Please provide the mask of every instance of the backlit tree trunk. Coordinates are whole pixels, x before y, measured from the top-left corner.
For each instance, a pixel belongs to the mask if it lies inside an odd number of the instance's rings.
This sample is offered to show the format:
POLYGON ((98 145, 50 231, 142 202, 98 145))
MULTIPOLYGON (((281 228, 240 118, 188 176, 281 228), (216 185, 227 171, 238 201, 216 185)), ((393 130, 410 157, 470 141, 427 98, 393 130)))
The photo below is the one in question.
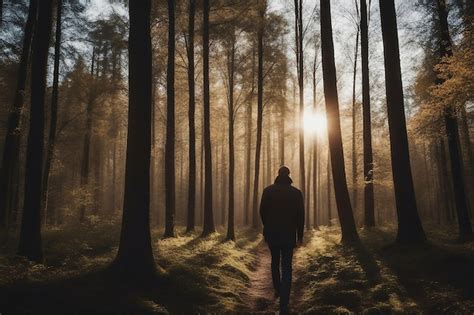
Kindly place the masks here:
POLYGON ((360 10, 361 12, 361 46, 362 68, 362 81, 363 103, 363 134, 364 168, 364 226, 371 227, 375 226, 374 201, 373 178, 373 166, 372 147, 371 124, 370 92, 369 73, 369 60, 368 56, 369 52, 368 43, 368 24, 366 0, 361 0, 360 10))
POLYGON ((173 0, 168 0, 168 15, 169 19, 168 36, 168 51, 167 74, 167 117, 166 124, 165 165, 165 228, 164 237, 174 237, 174 228, 176 200, 175 199, 175 98, 174 94, 175 74, 175 5, 173 0))
POLYGON ((328 124, 328 133, 331 162, 337 208, 342 232, 342 241, 346 243, 355 242, 359 240, 352 211, 346 179, 340 120, 337 86, 335 62, 334 57, 334 48, 332 34, 332 27, 330 5, 330 0, 320 0, 321 14, 321 36, 322 58, 324 89, 324 93, 326 102, 326 109, 328 124))
POLYGON ((396 16, 394 0, 379 0, 380 8, 384 53, 387 106, 390 137, 392 169, 394 184, 398 223, 397 243, 411 243, 422 242, 426 239, 419 216, 416 202, 410 163, 403 94, 400 63, 399 47, 396 16))
POLYGON ((150 167, 151 145, 152 79, 152 61, 150 27, 150 20, 151 0, 143 0, 139 2, 129 1, 130 26, 128 47, 129 51, 129 101, 125 180, 125 189, 121 235, 118 253, 111 267, 119 273, 120 277, 137 281, 147 281, 156 272, 156 266, 153 256, 149 226, 150 198, 150 167))
POLYGON ((38 5, 38 18, 37 25, 33 39, 32 69, 31 72, 31 97, 30 120, 26 158, 26 167, 24 201, 24 208, 22 217, 18 255, 26 257, 29 261, 42 262, 43 258, 41 231, 41 194, 44 142, 45 99, 47 74, 48 53, 52 30, 53 0, 43 0, 38 5))
POLYGON ((213 196, 212 188, 213 190, 212 175, 212 155, 210 129, 210 103, 209 80, 209 13, 210 7, 209 0, 203 0, 203 31, 202 36, 203 52, 203 96, 204 118, 204 146, 205 168, 204 216, 203 231, 202 235, 206 236, 216 231, 215 228, 213 214, 213 196))

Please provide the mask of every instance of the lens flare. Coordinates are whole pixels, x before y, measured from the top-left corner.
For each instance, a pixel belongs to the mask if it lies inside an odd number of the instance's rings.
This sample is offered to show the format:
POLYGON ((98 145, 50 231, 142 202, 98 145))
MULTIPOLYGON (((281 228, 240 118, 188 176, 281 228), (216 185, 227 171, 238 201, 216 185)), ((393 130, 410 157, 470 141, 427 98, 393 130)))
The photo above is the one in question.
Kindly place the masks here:
POLYGON ((303 119, 303 127, 306 133, 312 135, 318 135, 318 136, 322 135, 326 132, 327 128, 327 126, 326 117, 322 114, 318 112, 314 112, 313 110, 307 110, 304 112, 303 119))

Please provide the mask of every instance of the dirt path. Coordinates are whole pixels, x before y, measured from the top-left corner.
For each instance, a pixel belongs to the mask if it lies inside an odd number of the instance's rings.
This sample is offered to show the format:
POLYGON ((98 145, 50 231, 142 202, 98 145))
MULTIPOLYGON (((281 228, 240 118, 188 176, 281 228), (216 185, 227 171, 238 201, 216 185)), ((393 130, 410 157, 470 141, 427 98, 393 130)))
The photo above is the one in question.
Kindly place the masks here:
POLYGON ((251 312, 260 313, 275 313, 278 309, 278 300, 274 298, 274 290, 272 284, 270 265, 271 265, 271 257, 267 246, 263 240, 255 250, 256 260, 255 270, 250 277, 251 285, 248 290, 248 308, 251 312))

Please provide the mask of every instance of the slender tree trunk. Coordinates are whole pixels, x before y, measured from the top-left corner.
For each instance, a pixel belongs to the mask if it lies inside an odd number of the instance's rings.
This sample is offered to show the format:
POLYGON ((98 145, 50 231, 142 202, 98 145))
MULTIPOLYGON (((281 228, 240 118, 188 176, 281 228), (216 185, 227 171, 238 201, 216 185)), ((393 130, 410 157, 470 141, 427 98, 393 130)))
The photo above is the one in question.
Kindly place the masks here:
POLYGON ((361 4, 360 8, 361 12, 361 46, 362 68, 362 81, 363 103, 363 137, 364 159, 364 226, 371 227, 375 226, 374 201, 373 174, 372 138, 371 133, 371 115, 370 94, 369 71, 369 57, 368 34, 368 25, 366 0, 361 0, 361 4))
MULTIPOLYGON (((472 228, 469 216, 469 206, 467 201, 468 195, 466 191, 460 140, 458 123, 454 107, 450 107, 445 110, 444 116, 451 166, 453 182, 455 202, 459 228, 460 239, 464 240, 472 235, 472 228)), ((440 60, 446 56, 452 56, 452 47, 447 18, 446 4, 445 0, 436 0, 441 38, 441 45, 439 49, 440 60)), ((438 84, 442 84, 445 80, 438 77, 438 84)))
POLYGON ((42 262, 43 258, 41 230, 41 191, 43 159, 43 142, 45 110, 45 101, 47 73, 48 52, 52 29, 53 0, 43 0, 39 6, 37 27, 33 39, 33 46, 31 80, 31 98, 30 121, 26 158, 26 166, 24 204, 20 236, 18 255, 26 257, 29 261, 42 262))
POLYGON ((129 102, 125 181, 125 189, 121 235, 118 252, 112 266, 122 278, 137 281, 149 281, 156 271, 156 267, 153 255, 149 225, 150 201, 150 166, 151 144, 152 78, 152 61, 150 27, 150 20, 151 0, 143 0, 139 2, 129 1, 130 28, 128 48, 129 52, 129 102))
POLYGON ((187 225, 186 231, 189 232, 194 231, 195 226, 196 192, 196 151, 195 112, 195 72, 194 49, 194 36, 196 5, 196 0, 189 0, 188 27, 187 55, 188 57, 188 79, 189 101, 188 115, 189 123, 189 173, 188 182, 187 225))
POLYGON ((356 242, 359 240, 355 224, 347 185, 344 161, 338 98, 334 54, 334 48, 332 34, 332 26, 329 0, 320 0, 321 14, 321 38, 324 91, 328 124, 328 133, 330 153, 337 209, 342 232, 342 241, 346 243, 356 242))
MULTIPOLYGON (((79 217, 80 222, 83 223, 85 220, 86 207, 89 205, 89 199, 88 195, 89 185, 90 151, 91 140, 92 126, 92 113, 95 100, 95 86, 93 82, 89 90, 89 93, 86 112, 86 130, 85 130, 83 147, 81 167, 81 178, 80 182, 81 194, 81 201, 79 217)), ((90 77, 94 82, 95 53, 95 46, 92 53, 91 68, 90 77)))
POLYGON ((7 228, 9 220, 8 213, 10 213, 13 205, 8 203, 15 190, 15 175, 16 171, 19 167, 19 161, 21 134, 22 130, 21 125, 21 120, 24 103, 24 100, 32 39, 35 26, 38 7, 38 0, 30 0, 28 16, 24 31, 23 44, 18 73, 17 86, 15 91, 13 103, 9 113, 1 166, 0 171, 0 228, 7 228))
MULTIPOLYGON (((357 65, 359 49, 360 26, 358 23, 357 27, 356 40, 354 56, 353 73, 352 99, 352 186, 352 205, 355 211, 357 208, 357 179, 358 175, 357 171, 356 138, 356 120, 357 116, 356 101, 356 87, 357 69, 357 65)), ((359 12, 357 0, 355 0, 356 7, 358 16, 359 12)))
POLYGON ((165 155, 165 204, 166 212, 164 237, 175 237, 174 227, 176 202, 175 197, 175 123, 175 98, 174 94, 175 74, 175 5, 173 0, 168 0, 168 14, 169 18, 168 37, 168 53, 167 76, 167 115, 165 155))
POLYGON ((261 224, 258 213, 258 196, 260 165, 260 160, 262 137, 263 113, 263 89, 264 80, 263 76, 264 48, 263 43, 266 6, 267 6, 266 0, 258 0, 259 10, 258 23, 259 23, 257 32, 258 58, 257 85, 258 92, 257 93, 257 125, 256 144, 255 161, 253 190, 252 223, 252 228, 259 228, 261 224))
POLYGON ((399 46, 397 30, 396 12, 395 11, 394 0, 379 0, 384 50, 385 74, 388 117, 390 137, 392 168, 395 192, 398 221, 398 227, 397 242, 410 244, 424 242, 426 238, 419 216, 416 202, 410 163, 408 142, 404 106, 403 91, 400 66, 399 46))
POLYGON ((234 178, 235 164, 234 141, 234 119, 235 121, 234 112, 234 84, 236 40, 234 28, 230 35, 232 40, 230 54, 230 59, 228 56, 228 76, 229 80, 228 85, 229 90, 228 93, 228 114, 229 142, 229 175, 228 198, 228 219, 227 240, 235 240, 234 223, 234 178))
POLYGON ((303 18, 302 14, 303 0, 295 0, 295 23, 297 64, 298 83, 299 89, 299 117, 300 121, 299 136, 299 154, 300 176, 300 187, 303 193, 303 195, 306 199, 305 191, 306 187, 305 172, 305 157, 304 136, 305 138, 304 129, 302 127, 304 116, 304 65, 303 52, 303 18))
MULTIPOLYGON (((312 149, 313 153, 313 160, 312 158, 313 166, 313 171, 314 173, 312 177, 313 183, 313 195, 314 217, 314 221, 313 221, 315 228, 318 228, 319 223, 317 217, 318 219, 318 210, 319 212, 318 203, 318 186, 319 170, 318 163, 319 163, 318 159, 319 145, 318 141, 320 136, 315 132, 312 149)), ((313 101, 313 108, 314 114, 317 114, 317 90, 316 92, 317 84, 316 78, 317 62, 317 52, 318 50, 317 43, 315 40, 315 51, 313 63, 312 79, 313 101)))
POLYGON ((212 204, 213 200, 212 191, 213 187, 212 182, 212 156, 211 147, 210 124, 210 103, 209 80, 209 13, 210 7, 209 0, 203 0, 203 41, 202 39, 203 46, 203 96, 204 118, 204 140, 205 162, 205 190, 204 213, 204 220, 202 236, 206 236, 216 231, 215 228, 213 214, 213 206, 212 204))
POLYGON ((250 197, 251 183, 250 179, 251 173, 251 160, 252 138, 252 104, 254 99, 255 81, 255 72, 256 64, 255 60, 256 54, 255 45, 253 45, 252 54, 252 67, 251 80, 252 78, 251 88, 248 99, 248 103, 246 109, 246 150, 245 154, 246 154, 245 160, 246 165, 245 170, 244 205, 244 223, 246 226, 250 224, 250 197))

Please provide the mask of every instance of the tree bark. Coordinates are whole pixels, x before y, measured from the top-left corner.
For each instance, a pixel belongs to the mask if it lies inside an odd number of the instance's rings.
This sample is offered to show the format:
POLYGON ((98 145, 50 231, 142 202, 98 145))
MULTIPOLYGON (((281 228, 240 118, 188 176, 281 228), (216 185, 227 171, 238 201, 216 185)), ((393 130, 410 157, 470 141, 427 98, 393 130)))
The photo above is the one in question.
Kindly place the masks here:
POLYGON ((139 2, 129 1, 130 28, 128 50, 129 48, 129 102, 125 181, 125 188, 121 234, 118 252, 112 266, 122 277, 136 281, 149 281, 156 272, 156 267, 153 255, 149 225, 150 199, 150 167, 151 145, 152 69, 152 61, 150 27, 150 20, 151 0, 144 0, 139 2))
POLYGON ((265 14, 267 5, 266 0, 258 0, 258 16, 257 45, 258 64, 257 77, 257 125, 256 144, 255 161, 253 189, 252 224, 252 228, 259 228, 261 225, 260 219, 258 213, 258 193, 260 169, 260 159, 262 139, 263 111, 263 90, 264 86, 263 69, 264 56, 263 56, 264 45, 263 41, 264 33, 265 14))
POLYGON ((165 165, 165 228, 164 237, 175 237, 174 227, 176 202, 175 197, 175 127, 175 93, 174 89, 175 79, 175 5, 173 0, 168 0, 168 15, 169 19, 168 36, 168 51, 167 74, 167 117, 166 124, 165 165))
POLYGON ((194 32, 195 24, 196 0, 189 0, 188 25, 187 58, 188 56, 188 74, 189 106, 188 110, 189 130, 189 169, 188 186, 187 223, 186 232, 194 231, 195 225, 196 197, 196 151, 195 112, 195 71, 194 48, 194 32))
MULTIPOLYGON (((355 211, 357 208, 357 166, 356 143, 356 118, 357 114, 356 103, 356 87, 357 69, 357 65, 359 49, 360 26, 358 23, 357 27, 356 40, 354 56, 353 73, 352 99, 352 186, 352 204, 355 211)), ((358 15, 359 13, 357 0, 355 2, 358 15)))
POLYGON ((424 242, 426 238, 419 216, 416 202, 410 163, 408 141, 404 108, 403 89, 402 85, 396 15, 395 8, 393 0, 379 0, 380 8, 384 53, 387 106, 390 137, 392 167, 398 220, 398 225, 397 242, 409 244, 424 242))
POLYGON ((210 103, 209 80, 209 15, 210 7, 209 0, 203 0, 203 32, 202 36, 203 52, 203 97, 204 119, 204 137, 205 169, 204 216, 203 231, 202 236, 207 236, 215 231, 215 228, 213 214, 213 195, 212 191, 213 187, 212 178, 212 154, 211 147, 210 124, 210 103))
POLYGON ((347 243, 357 242, 359 239, 356 228, 352 211, 346 178, 342 140, 336 77, 336 72, 334 56, 334 48, 332 34, 332 27, 330 5, 330 0, 320 0, 321 14, 321 38, 324 91, 328 124, 328 133, 330 153, 337 209, 342 232, 342 242, 347 243))
POLYGON ((234 113, 235 115, 234 102, 234 85, 235 63, 236 40, 235 31, 232 27, 230 37, 231 35, 231 43, 230 54, 228 54, 227 62, 228 66, 228 106, 228 117, 229 139, 229 175, 228 198, 228 215, 227 240, 235 240, 234 221, 234 181, 235 163, 234 140, 234 124, 235 120, 234 113))
POLYGON ((36 21, 38 6, 38 0, 30 0, 28 16, 24 31, 23 44, 18 73, 17 85, 12 106, 9 113, 1 166, 0 187, 0 228, 7 228, 9 220, 8 215, 11 211, 12 204, 7 201, 12 199, 17 183, 15 176, 16 171, 19 167, 19 158, 21 134, 21 120, 24 103, 24 100, 30 55, 33 33, 36 21))
POLYGON ((374 201, 373 176, 372 136, 371 135, 371 116, 370 93, 369 70, 369 57, 368 34, 368 30, 367 7, 366 0, 361 0, 360 11, 361 9, 361 46, 362 68, 362 81, 363 103, 363 139, 364 161, 364 226, 371 227, 375 226, 374 201))
POLYGON ((26 257, 29 261, 42 262, 43 260, 41 229, 41 189, 42 179, 44 132, 45 106, 45 101, 47 73, 48 52, 52 29, 53 0, 42 0, 38 7, 38 20, 37 25, 33 39, 33 46, 31 80, 31 97, 30 120, 26 158, 26 167, 24 201, 24 207, 21 226, 18 255, 26 257))
MULTIPOLYGON (((469 214, 469 206, 467 201, 468 195, 466 191, 461 148, 458 123, 454 106, 452 106, 444 110, 444 118, 448 144, 453 182, 454 196, 459 228, 459 234, 461 241, 473 235, 469 214)), ((452 56, 452 43, 448 25, 446 6, 445 0, 436 0, 439 23, 439 28, 441 36, 441 45, 439 48, 440 61, 442 62, 442 58, 452 56)), ((445 79, 438 78, 437 84, 443 84, 445 79)))

